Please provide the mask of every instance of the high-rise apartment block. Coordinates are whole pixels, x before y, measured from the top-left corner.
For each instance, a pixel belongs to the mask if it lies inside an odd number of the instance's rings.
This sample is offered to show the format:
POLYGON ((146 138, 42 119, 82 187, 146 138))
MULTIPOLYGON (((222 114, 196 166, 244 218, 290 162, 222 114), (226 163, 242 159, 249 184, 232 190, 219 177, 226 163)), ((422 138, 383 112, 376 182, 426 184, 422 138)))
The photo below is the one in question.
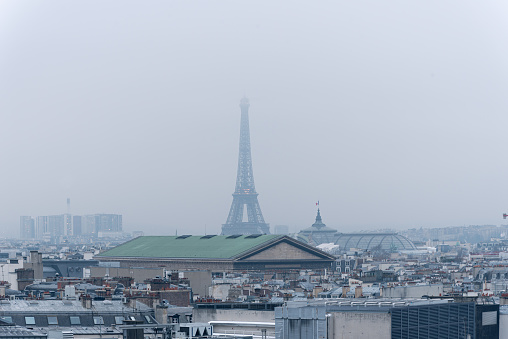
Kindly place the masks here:
POLYGON ((98 235, 99 232, 122 232, 122 215, 112 214, 96 214, 92 215, 88 215, 82 216, 81 221, 81 227, 83 234, 91 234, 98 235))
POLYGON ((64 236, 70 237, 79 236, 87 236, 96 237, 101 233, 122 232, 122 215, 114 214, 97 214, 80 216, 76 216, 66 213, 67 214, 44 216, 38 216, 35 219, 29 216, 24 216, 20 217, 20 237, 23 239, 46 239, 56 238, 64 236))
POLYGON ((73 234, 74 236, 78 236, 82 234, 82 216, 73 216, 72 225, 73 223, 73 234))
POLYGON ((35 222, 33 218, 29 216, 21 216, 20 219, 20 238, 23 239, 35 239, 36 235, 35 224, 35 222))

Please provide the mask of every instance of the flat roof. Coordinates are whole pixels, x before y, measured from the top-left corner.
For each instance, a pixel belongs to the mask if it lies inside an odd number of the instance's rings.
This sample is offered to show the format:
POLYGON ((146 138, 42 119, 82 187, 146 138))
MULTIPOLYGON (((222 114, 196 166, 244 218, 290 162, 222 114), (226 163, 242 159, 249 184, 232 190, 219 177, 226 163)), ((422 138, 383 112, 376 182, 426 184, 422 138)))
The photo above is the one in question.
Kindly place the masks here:
POLYGON ((149 258, 192 258, 215 259, 231 259, 236 257, 243 253, 283 237, 282 235, 252 235, 216 236, 211 235, 203 236, 141 236, 97 255, 96 258, 118 257, 149 258))

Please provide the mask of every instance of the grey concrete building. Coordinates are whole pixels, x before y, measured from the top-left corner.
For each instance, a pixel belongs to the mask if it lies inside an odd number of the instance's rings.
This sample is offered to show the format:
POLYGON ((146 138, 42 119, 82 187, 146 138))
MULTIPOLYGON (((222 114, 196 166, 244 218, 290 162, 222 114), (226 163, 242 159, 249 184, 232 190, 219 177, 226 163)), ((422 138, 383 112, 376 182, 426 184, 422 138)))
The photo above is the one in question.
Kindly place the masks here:
POLYGON ((277 339, 314 339, 322 338, 335 339, 344 338, 353 339, 368 338, 389 339, 432 338, 449 338, 494 339, 499 337, 499 305, 492 304, 486 305, 469 302, 453 302, 449 300, 387 299, 356 299, 348 300, 342 299, 333 301, 299 302, 289 302, 285 306, 275 309, 275 333, 277 339))

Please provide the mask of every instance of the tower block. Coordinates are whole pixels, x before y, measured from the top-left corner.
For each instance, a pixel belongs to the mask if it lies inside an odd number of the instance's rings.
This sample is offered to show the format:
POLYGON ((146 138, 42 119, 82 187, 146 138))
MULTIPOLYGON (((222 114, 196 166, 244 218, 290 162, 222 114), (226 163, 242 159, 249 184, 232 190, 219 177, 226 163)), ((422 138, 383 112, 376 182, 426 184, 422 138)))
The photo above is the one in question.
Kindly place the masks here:
POLYGON ((269 234, 269 225, 265 223, 257 197, 258 195, 255 189, 252 165, 248 109, 250 105, 247 98, 243 98, 240 103, 241 113, 239 155, 236 186, 233 195, 233 200, 226 223, 222 225, 222 235, 247 234, 269 234), (244 222, 244 209, 246 209, 247 220, 244 222))

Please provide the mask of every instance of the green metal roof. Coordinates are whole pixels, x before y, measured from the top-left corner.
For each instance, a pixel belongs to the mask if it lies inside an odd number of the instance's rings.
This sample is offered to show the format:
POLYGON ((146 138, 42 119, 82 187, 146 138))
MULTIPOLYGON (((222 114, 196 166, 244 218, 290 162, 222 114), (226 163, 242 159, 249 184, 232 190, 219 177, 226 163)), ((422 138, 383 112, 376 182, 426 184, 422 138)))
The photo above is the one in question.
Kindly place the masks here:
POLYGON ((256 237, 243 235, 241 236, 145 236, 139 237, 99 254, 97 257, 127 257, 168 258, 194 258, 217 259, 228 259, 233 258, 262 244, 273 241, 284 236, 278 235, 261 235, 256 237))

